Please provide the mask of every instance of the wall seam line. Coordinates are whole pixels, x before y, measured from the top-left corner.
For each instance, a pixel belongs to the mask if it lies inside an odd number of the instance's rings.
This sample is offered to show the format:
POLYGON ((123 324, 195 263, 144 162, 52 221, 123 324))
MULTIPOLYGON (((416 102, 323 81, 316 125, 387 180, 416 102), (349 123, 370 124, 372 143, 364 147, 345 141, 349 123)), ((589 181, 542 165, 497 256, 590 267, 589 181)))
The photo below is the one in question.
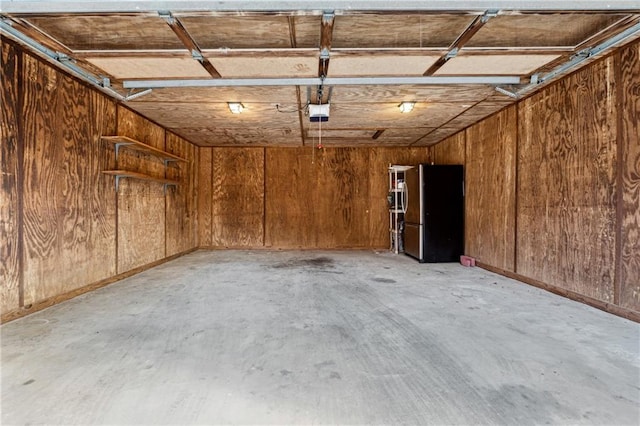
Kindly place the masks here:
MULTIPOLYGON (((115 270, 116 274, 120 273, 119 268, 119 214, 119 195, 114 186, 115 212, 115 270)), ((116 103, 115 110, 115 134, 119 134, 119 112, 120 106, 116 103)), ((114 164, 116 169, 118 168, 117 159, 115 159, 115 153, 114 156, 114 164)))
POLYGON ((620 52, 617 52, 614 56, 613 66, 615 97, 616 131, 616 166, 615 186, 616 190, 615 194, 616 198, 615 211, 615 228, 614 269, 613 294, 613 304, 619 305, 621 296, 621 284, 622 264, 621 260, 622 252, 622 228, 624 204, 623 193, 623 133, 622 129, 623 123, 623 109, 624 105, 623 101, 624 93, 621 82, 622 78, 621 59, 620 52))
POLYGON ((267 148, 263 146, 263 204, 262 227, 262 247, 266 247, 266 231, 267 209, 267 184, 266 186, 267 178, 267 148))
POLYGON ((518 102, 514 105, 515 111, 515 129, 514 166, 514 222, 514 229, 513 236, 514 234, 513 249, 513 271, 517 274, 518 268, 518 235, 519 199, 519 180, 518 176, 519 166, 519 154, 520 132, 520 102, 518 102))
POLYGON ((12 45, 16 52, 17 56, 17 82, 18 96, 16 110, 20 117, 16 117, 17 135, 17 169, 16 184, 18 216, 18 245, 17 249, 18 255, 18 303, 20 308, 24 308, 25 278, 25 253, 24 230, 24 147, 24 122, 25 118, 24 109, 25 103, 24 99, 26 91, 24 87, 25 81, 24 76, 25 70, 24 51, 16 45, 12 45))

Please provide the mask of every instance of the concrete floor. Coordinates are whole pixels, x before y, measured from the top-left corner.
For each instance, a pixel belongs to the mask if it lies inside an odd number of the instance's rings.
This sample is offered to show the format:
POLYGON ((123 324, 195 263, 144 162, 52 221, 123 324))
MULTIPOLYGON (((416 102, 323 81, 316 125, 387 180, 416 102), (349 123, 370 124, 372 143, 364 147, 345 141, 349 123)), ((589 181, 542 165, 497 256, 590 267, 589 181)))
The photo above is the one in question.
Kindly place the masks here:
POLYGON ((477 268, 465 268, 455 264, 420 264, 402 255, 356 251, 332 252, 202 251, 191 254, 102 289, 2 326, 2 424, 508 424, 638 424, 640 420, 640 325, 477 268))

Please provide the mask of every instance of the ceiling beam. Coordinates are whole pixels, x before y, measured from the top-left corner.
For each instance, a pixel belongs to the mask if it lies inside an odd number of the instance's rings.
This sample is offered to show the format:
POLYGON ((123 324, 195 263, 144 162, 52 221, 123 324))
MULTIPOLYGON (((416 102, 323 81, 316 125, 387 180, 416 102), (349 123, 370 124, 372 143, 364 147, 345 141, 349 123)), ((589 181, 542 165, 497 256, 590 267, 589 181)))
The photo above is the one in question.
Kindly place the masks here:
POLYGON ((575 69, 588 61, 592 60, 597 57, 628 40, 636 38, 640 35, 640 21, 636 21, 635 25, 629 27, 606 40, 595 46, 584 49, 578 52, 566 62, 560 65, 543 75, 532 75, 530 84, 520 88, 515 94, 518 97, 531 91, 538 85, 549 82, 575 69))
POLYGON ((576 46, 574 50, 579 51, 595 46, 609 39, 616 34, 622 32, 628 28, 636 24, 640 21, 640 15, 628 15, 615 22, 606 28, 588 38, 576 46))
POLYGON ((72 54, 72 50, 70 48, 51 36, 45 33, 30 22, 24 19, 17 18, 11 20, 11 25, 23 34, 52 50, 70 55, 72 54))
MULTIPOLYGON (((554 60, 544 65, 530 74, 533 75, 542 75, 568 62, 582 51, 588 51, 590 47, 593 47, 620 33, 640 22, 640 15, 627 15, 606 28, 591 36, 571 49, 564 52, 554 60)), ((512 92, 507 96, 513 96, 512 92)))
MULTIPOLYGON (((201 50, 201 54, 207 58, 220 57, 228 58, 231 57, 252 58, 261 57, 307 57, 317 55, 317 48, 244 48, 242 49, 205 49, 201 50)), ((112 49, 108 50, 73 50, 73 56, 79 58, 111 57, 122 58, 127 57, 132 58, 144 56, 145 57, 163 58, 172 57, 193 57, 190 51, 186 51, 183 49, 168 49, 164 50, 154 49, 119 50, 112 49)), ((399 56, 406 53, 403 51, 398 51, 399 56)), ((371 55, 376 54, 376 52, 372 52, 371 55)))
MULTIPOLYGON (((300 129, 301 146, 305 146, 304 126, 303 121, 303 112, 301 104, 301 95, 300 86, 295 86, 296 94, 296 104, 298 107, 298 122, 300 129)), ((295 23, 295 17, 289 15, 287 18, 289 30, 290 42, 292 50, 297 48, 297 41, 295 23)))
POLYGON ((493 10, 491 11, 487 11, 481 16, 476 17, 449 47, 448 52, 442 56, 424 72, 423 76, 431 76, 439 69, 450 59, 456 56, 460 49, 482 28, 489 19, 497 15, 498 11, 493 10))
POLYGON ((308 86, 317 86, 322 84, 326 86, 341 85, 448 85, 469 84, 492 85, 516 85, 521 83, 521 76, 431 76, 427 77, 342 77, 322 79, 318 78, 266 78, 244 79, 180 79, 158 80, 127 80, 123 81, 123 87, 128 89, 141 88, 201 87, 262 86, 289 86, 293 85, 308 86))
MULTIPOLYGON (((318 54, 318 48, 245 48, 237 49, 202 49, 202 55, 208 58, 291 58, 295 57, 307 58, 318 54)), ((73 58, 129 58, 146 57, 161 58, 192 57, 191 53, 182 49, 155 50, 151 49, 141 49, 137 50, 72 50, 73 58)), ((429 56, 442 54, 445 49, 423 48, 378 48, 374 49, 368 48, 332 48, 331 53, 331 58, 344 57, 369 57, 392 56, 396 57, 403 56, 415 56, 423 54, 429 56)), ((494 55, 517 54, 531 55, 540 54, 569 54, 574 53, 574 49, 570 47, 532 47, 502 48, 498 47, 478 48, 465 48, 465 55, 494 55)))
POLYGON ((221 76, 214 66, 210 62, 207 58, 204 57, 200 48, 197 43, 183 25, 180 20, 172 16, 171 12, 161 11, 163 12, 159 12, 160 17, 166 21, 166 22, 183 44, 191 53, 192 57, 200 62, 204 69, 214 78, 221 78, 221 76))
POLYGON ((304 132, 303 115, 304 117, 303 111, 303 107, 301 101, 301 93, 300 86, 296 86, 296 96, 298 108, 298 116, 301 135, 301 145, 304 146, 306 142, 304 132))
POLYGON ((54 51, 43 45, 37 41, 19 31, 12 26, 9 20, 4 19, 0 19, 0 35, 6 36, 22 45, 26 46, 38 55, 46 60, 46 61, 59 67, 73 75, 93 85, 99 90, 112 96, 120 100, 124 100, 127 98, 112 89, 110 80, 104 76, 96 75, 88 71, 77 65, 73 59, 64 53, 54 51))
POLYGON ((335 14, 333 12, 326 12, 322 14, 321 25, 320 52, 319 62, 318 77, 326 77, 328 73, 330 54, 332 44, 332 40, 335 14))
POLYGON ((295 49, 297 46, 296 34, 295 23, 295 18, 292 16, 288 16, 287 18, 289 30, 290 44, 292 49, 295 49))
POLYGON ((311 2, 307 0, 228 0, 224 1, 214 0, 174 0, 170 1, 148 0, 46 0, 3 0, 0 7, 0 12, 7 13, 72 13, 155 12, 159 10, 240 12, 261 11, 267 12, 280 11, 303 12, 307 11, 320 12, 325 10, 346 11, 400 11, 475 11, 491 9, 545 11, 562 10, 566 11, 593 10, 607 11, 622 10, 637 10, 637 0, 617 0, 603 1, 581 0, 567 1, 545 0, 435 0, 425 1, 418 0, 406 1, 370 0, 318 0, 311 2))

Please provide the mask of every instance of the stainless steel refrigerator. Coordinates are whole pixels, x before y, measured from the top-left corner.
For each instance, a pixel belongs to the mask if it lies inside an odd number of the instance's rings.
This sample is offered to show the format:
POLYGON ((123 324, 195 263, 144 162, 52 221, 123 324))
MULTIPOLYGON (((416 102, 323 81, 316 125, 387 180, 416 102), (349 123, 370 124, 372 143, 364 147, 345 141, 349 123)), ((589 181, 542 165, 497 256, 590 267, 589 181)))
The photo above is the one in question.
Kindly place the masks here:
POLYGON ((422 164, 405 172, 405 183, 407 191, 407 209, 405 214, 404 235, 404 243, 405 253, 415 258, 421 262, 451 262, 458 261, 464 250, 464 186, 463 167, 459 165, 437 165, 422 164))

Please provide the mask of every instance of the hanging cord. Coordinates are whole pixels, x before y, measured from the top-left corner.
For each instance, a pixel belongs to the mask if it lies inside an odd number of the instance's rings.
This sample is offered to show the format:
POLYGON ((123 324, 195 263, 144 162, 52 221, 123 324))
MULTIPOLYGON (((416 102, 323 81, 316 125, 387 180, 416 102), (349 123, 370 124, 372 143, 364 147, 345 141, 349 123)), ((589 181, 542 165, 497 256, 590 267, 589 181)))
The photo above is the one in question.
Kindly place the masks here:
MULTIPOLYGON (((324 92, 324 81, 325 77, 323 74, 321 77, 321 84, 319 88, 318 87, 318 92, 317 97, 318 105, 321 106, 323 102, 324 92)), ((319 119, 319 137, 318 146, 317 144, 318 149, 322 149, 322 116, 320 116, 319 119)))
POLYGON ((318 146, 317 144, 318 149, 322 149, 323 148, 322 143, 322 118, 320 118, 319 123, 319 135, 318 146))
MULTIPOLYGON (((323 104, 323 100, 324 82, 325 76, 323 75, 319 77, 321 78, 321 83, 318 87, 316 96, 318 105, 320 106, 323 104)), ((317 149, 323 149, 322 142, 322 116, 318 116, 318 138, 317 149)), ((316 146, 312 145, 312 164, 316 163, 315 162, 315 154, 316 146)), ((310 100, 307 101, 307 107, 309 106, 310 100)), ((309 96, 310 91, 307 95, 309 96)))

